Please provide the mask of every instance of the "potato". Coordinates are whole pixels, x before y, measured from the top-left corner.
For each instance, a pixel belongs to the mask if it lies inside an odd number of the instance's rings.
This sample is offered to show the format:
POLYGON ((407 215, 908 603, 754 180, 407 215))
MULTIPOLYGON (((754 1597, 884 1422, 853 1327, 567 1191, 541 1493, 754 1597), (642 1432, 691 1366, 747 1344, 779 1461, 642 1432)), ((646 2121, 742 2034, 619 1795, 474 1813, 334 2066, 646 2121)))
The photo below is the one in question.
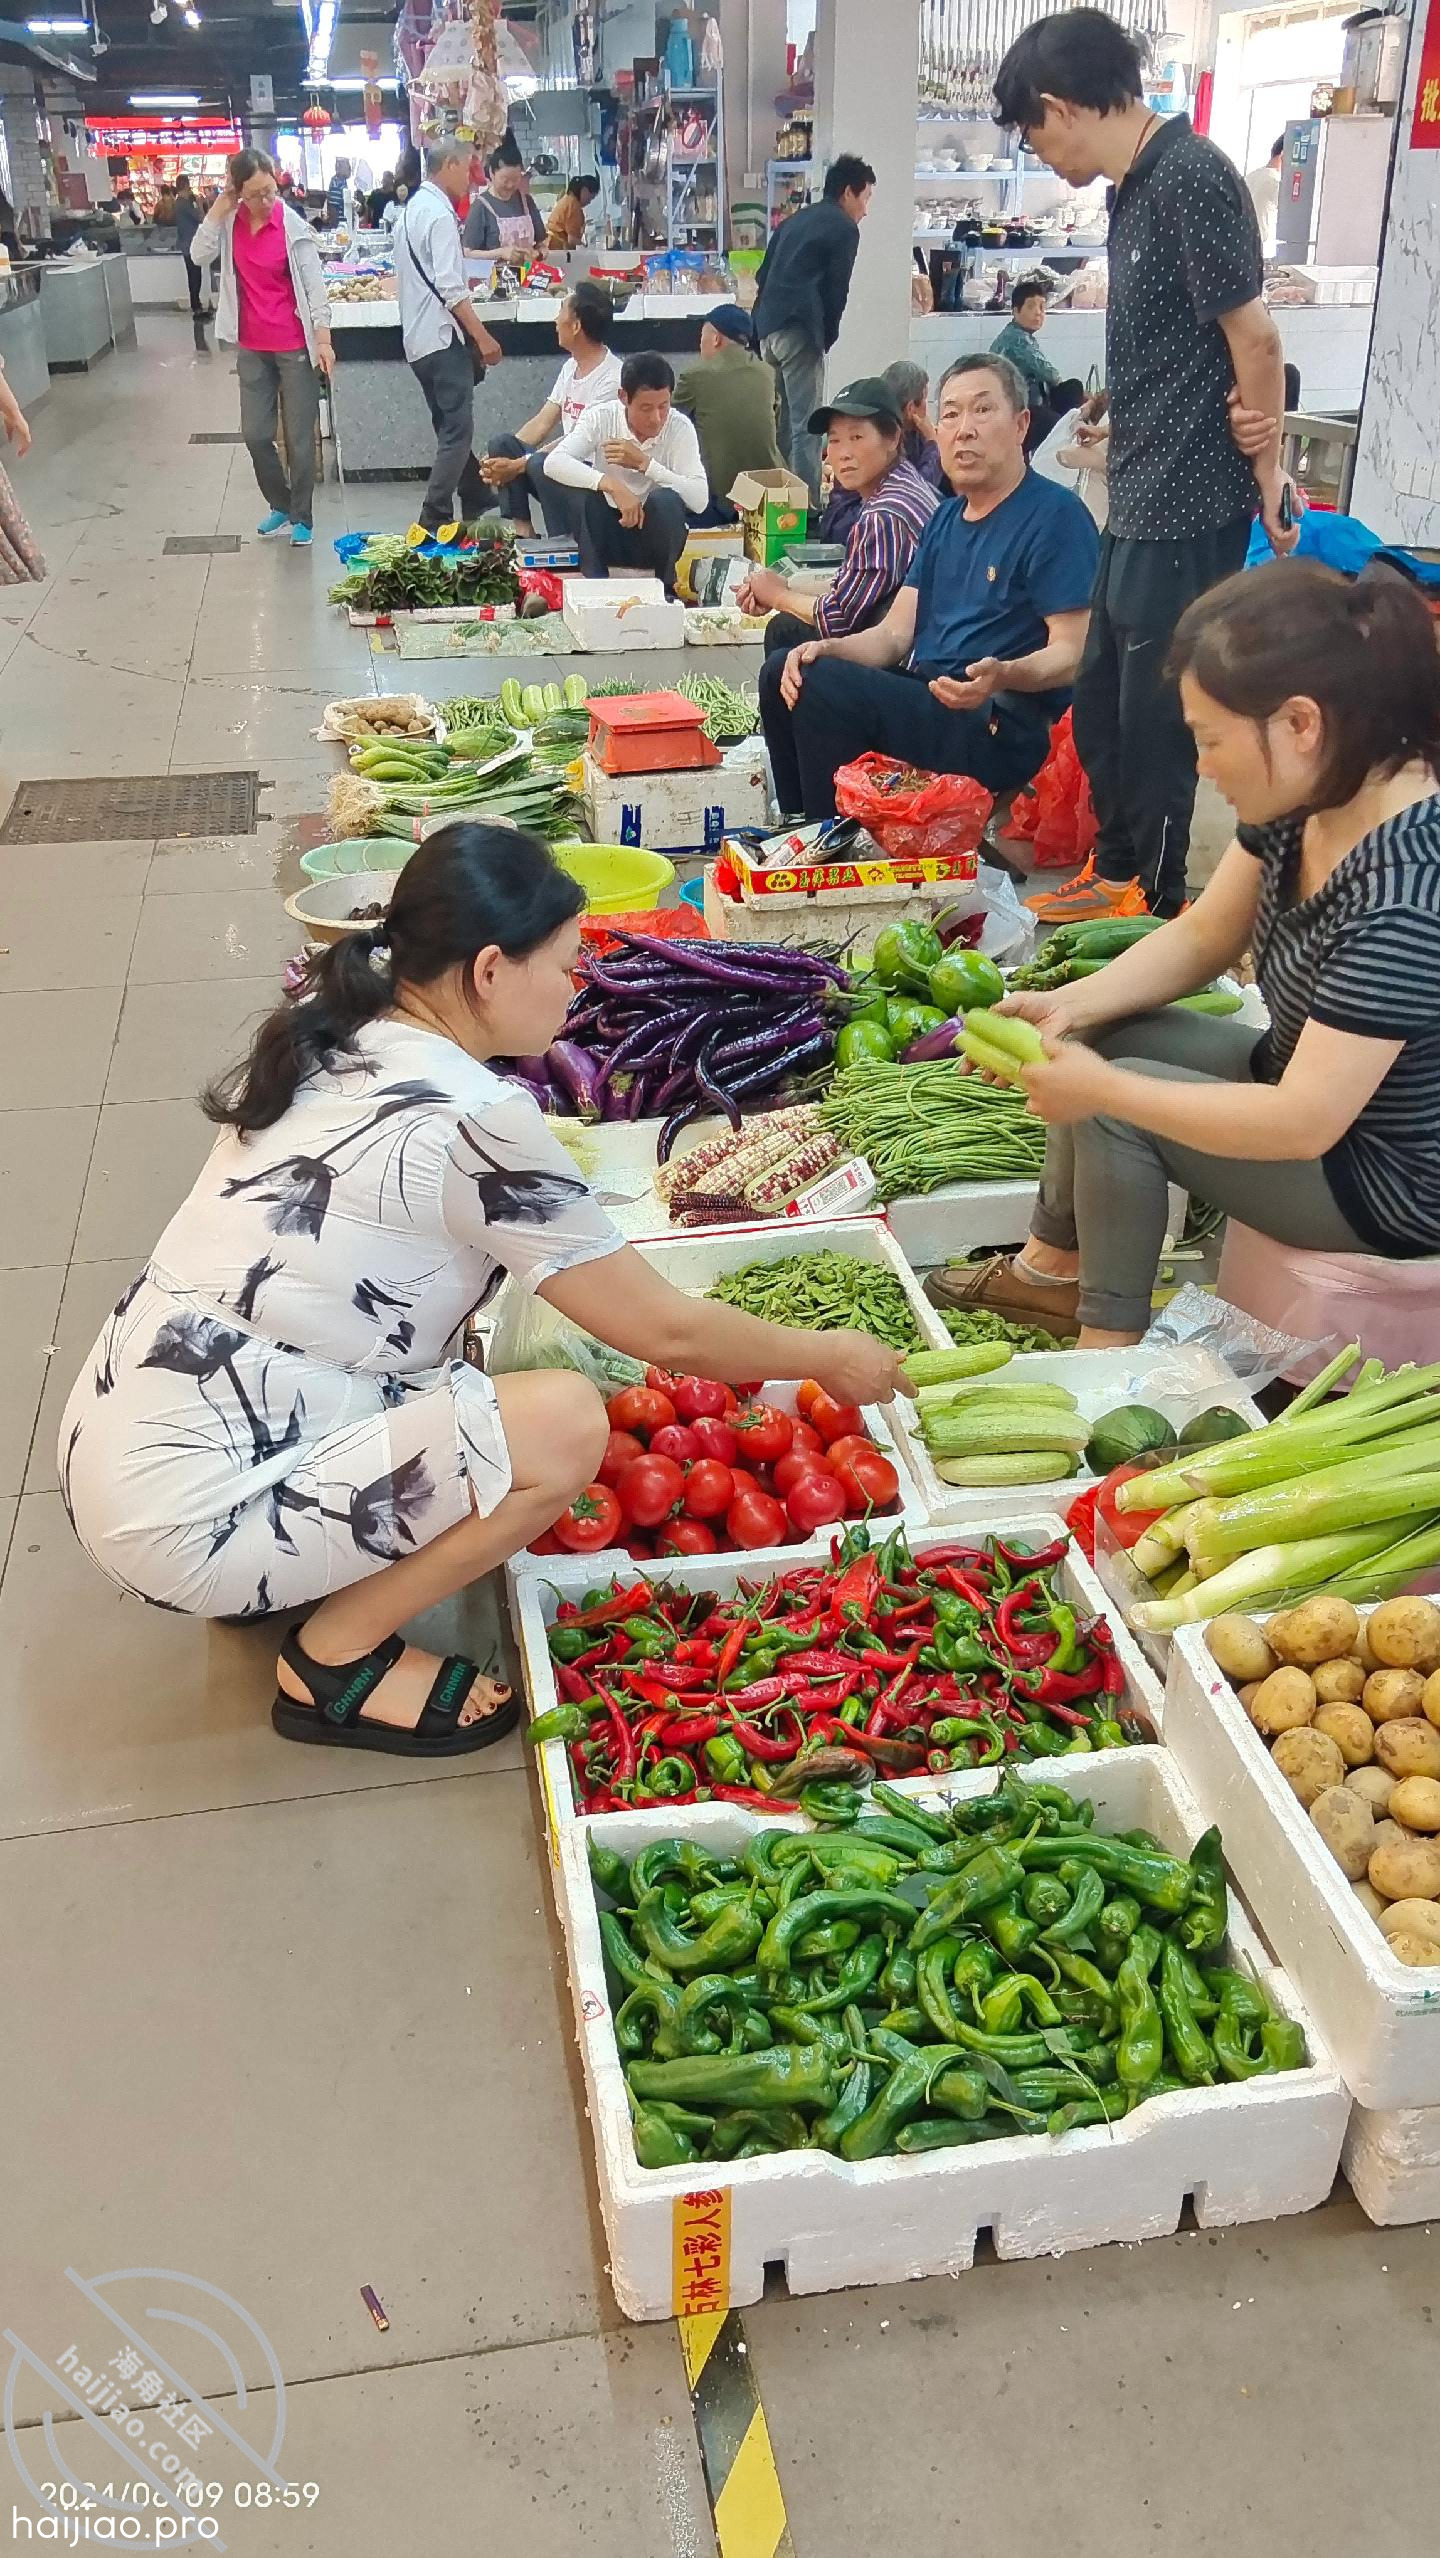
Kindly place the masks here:
MULTIPOLYGON (((1365 1878, 1352 1883, 1352 1892, 1372 1919, 1379 1922, 1385 1911, 1390 1906, 1365 1878)), ((1432 1905, 1426 1903, 1412 1905, 1429 1909, 1432 1905)))
POLYGON ((1360 1767, 1373 1759, 1375 1726, 1359 1704, 1338 1702, 1320 1705, 1312 1727, 1336 1742, 1349 1769, 1360 1767))
POLYGON ((1425 1681, 1421 1699, 1421 1710, 1430 1722, 1440 1728, 1440 1670, 1431 1674, 1425 1681))
POLYGON ((1369 1649, 1382 1665, 1417 1669, 1428 1674, 1440 1666, 1440 1608, 1425 1598, 1410 1597, 1393 1599, 1376 1608, 1368 1620, 1366 1632, 1369 1649))
POLYGON ((1406 1831, 1385 1813, 1376 1819, 1375 1848, 1386 1846, 1405 1846, 1411 1842, 1413 1834, 1406 1831))
POLYGON ((1440 1831, 1440 1782, 1426 1776, 1408 1776, 1397 1784, 1387 1808, 1389 1816, 1408 1830, 1430 1833, 1440 1831))
POLYGON ((1305 1671, 1296 1667, 1284 1667, 1273 1672, 1261 1682, 1248 1708, 1250 1718, 1258 1730, 1269 1736, 1310 1724, 1315 1711, 1316 1701, 1314 1686, 1305 1671))
POLYGON ((1375 1763, 1353 1770, 1344 1781, 1347 1790, 1353 1791, 1369 1803, 1377 1819, 1385 1814, 1391 1794, 1397 1781, 1389 1771, 1375 1763))
POLYGON ((1406 1668, 1384 1668, 1367 1677, 1362 1694, 1364 1708, 1374 1723, 1382 1724, 1391 1719, 1417 1716, 1423 1693, 1423 1683, 1415 1670, 1406 1668))
POLYGON ((1309 1805, 1310 1818, 1349 1881, 1365 1878, 1373 1849, 1375 1822, 1369 1806, 1340 1784, 1323 1790, 1309 1805))
POLYGON ((1398 1778, 1414 1777, 1440 1778, 1440 1732, 1422 1717, 1409 1717, 1381 1724, 1376 1733, 1375 1752, 1382 1765, 1398 1778))
POLYGON ((1390 1952, 1402 1963, 1415 1967, 1428 1967, 1440 1965, 1440 1945, 1411 1932, 1402 1931, 1387 1940, 1390 1952))
POLYGON ((1367 1876, 1373 1887, 1391 1900, 1417 1899, 1432 1900, 1440 1896, 1440 1842, 1428 1837, 1404 1837, 1398 1845, 1385 1840, 1373 1849, 1367 1876))
POLYGON ((1301 1803, 1308 1810, 1320 1794, 1328 1789, 1342 1789, 1345 1764, 1336 1742, 1303 1727, 1281 1733, 1272 1750, 1274 1762, 1301 1803))
POLYGON ((1271 1618, 1265 1627, 1265 1640, 1282 1662, 1309 1669, 1349 1652, 1357 1637, 1360 1621, 1357 1611, 1346 1601, 1319 1595, 1300 1604, 1271 1618))
POLYGON ((1412 1898, 1387 1904, 1379 1919, 1382 1932, 1388 1937, 1397 1932, 1407 1932, 1421 1937, 1440 1947, 1440 1903, 1412 1898))
POLYGON ((1205 1640, 1209 1651, 1219 1667, 1236 1686, 1264 1680, 1277 1665, 1277 1658, 1261 1629, 1249 1618, 1239 1614, 1227 1614, 1216 1617, 1207 1628, 1205 1640))
POLYGON ((1361 1698, 1367 1674, 1360 1664, 1348 1657, 1318 1664, 1312 1676, 1317 1696, 1322 1704, 1357 1703, 1361 1698))
POLYGON ((1365 1623, 1362 1619, 1359 1634, 1351 1647, 1349 1656, 1357 1661, 1368 1676, 1381 1665, 1369 1647, 1365 1623))

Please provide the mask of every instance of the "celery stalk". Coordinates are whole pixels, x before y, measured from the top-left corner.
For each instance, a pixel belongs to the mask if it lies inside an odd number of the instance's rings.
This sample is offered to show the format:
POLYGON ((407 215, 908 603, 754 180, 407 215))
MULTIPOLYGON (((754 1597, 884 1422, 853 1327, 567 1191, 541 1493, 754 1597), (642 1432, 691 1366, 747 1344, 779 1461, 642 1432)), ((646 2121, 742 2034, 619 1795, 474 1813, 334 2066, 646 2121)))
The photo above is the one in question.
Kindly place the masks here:
POLYGON ((1360 1354, 1361 1343, 1357 1340, 1349 1344, 1298 1393, 1282 1418, 1289 1419, 1300 1417, 1323 1402, 1326 1397, 1337 1388, 1360 1354))
POLYGON ((1275 1603, 1293 1593, 1296 1597, 1331 1585, 1334 1575, 1350 1571, 1383 1552, 1392 1538, 1392 1528, 1385 1527, 1262 1547, 1244 1556, 1184 1594, 1142 1603, 1130 1611, 1129 1622, 1137 1632, 1172 1633, 1181 1625, 1206 1622, 1217 1615, 1275 1603))

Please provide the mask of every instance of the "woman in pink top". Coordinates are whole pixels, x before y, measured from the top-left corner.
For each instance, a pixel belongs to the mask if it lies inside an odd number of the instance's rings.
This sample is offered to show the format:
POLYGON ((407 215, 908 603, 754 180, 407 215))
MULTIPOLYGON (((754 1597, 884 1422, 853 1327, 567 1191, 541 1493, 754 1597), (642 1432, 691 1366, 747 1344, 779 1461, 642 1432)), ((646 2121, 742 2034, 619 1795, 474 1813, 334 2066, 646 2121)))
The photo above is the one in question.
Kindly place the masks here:
POLYGON ((269 511, 257 529, 263 537, 289 531, 294 546, 310 546, 320 379, 334 370, 329 304, 316 240, 307 223, 281 197, 269 155, 254 148, 237 152, 228 162, 227 185, 194 237, 191 254, 197 266, 221 263, 216 322, 217 341, 236 344, 241 398, 241 431, 269 511), (277 414, 283 414, 288 472, 276 448, 277 414))

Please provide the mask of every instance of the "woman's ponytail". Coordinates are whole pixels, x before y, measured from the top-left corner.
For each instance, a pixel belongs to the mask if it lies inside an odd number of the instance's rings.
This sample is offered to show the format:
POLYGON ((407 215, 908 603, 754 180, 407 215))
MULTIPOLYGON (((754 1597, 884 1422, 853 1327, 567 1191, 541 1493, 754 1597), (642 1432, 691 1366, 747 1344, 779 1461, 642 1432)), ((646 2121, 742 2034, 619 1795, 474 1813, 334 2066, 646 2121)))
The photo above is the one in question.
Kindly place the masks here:
POLYGON ((468 972, 480 951, 496 947, 507 960, 524 960, 583 909, 584 893, 537 838, 506 826, 455 821, 432 834, 397 875, 386 919, 373 929, 349 932, 310 959, 300 994, 266 1017, 244 1062, 218 1079, 202 1096, 202 1109, 210 1120, 246 1134, 272 1127, 285 1115, 307 1078, 356 1053, 358 1031, 393 1006, 400 986, 429 987, 456 970, 468 972))

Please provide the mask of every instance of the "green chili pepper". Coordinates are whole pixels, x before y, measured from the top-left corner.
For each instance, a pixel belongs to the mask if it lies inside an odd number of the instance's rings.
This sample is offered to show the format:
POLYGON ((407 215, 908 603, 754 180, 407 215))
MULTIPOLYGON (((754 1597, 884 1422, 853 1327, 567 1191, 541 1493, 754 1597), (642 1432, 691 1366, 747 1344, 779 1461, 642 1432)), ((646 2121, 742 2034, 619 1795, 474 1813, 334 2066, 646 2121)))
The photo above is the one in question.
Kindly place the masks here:
POLYGON ((681 2053, 715 2053, 725 2047, 725 2040, 709 2021, 716 2010, 726 2018, 732 2034, 750 2048, 767 2048, 774 2038, 768 2020, 753 2008, 750 1996, 730 1975, 706 1975, 688 1983, 679 1996, 676 2022, 677 2048, 681 2053))
POLYGON ((597 1918, 606 1964, 627 1989, 635 1989, 650 1979, 641 1956, 635 1951, 625 1926, 614 1912, 601 1912, 597 1918))
POLYGON ((1090 1996, 1108 2012, 1113 2012, 1115 1995, 1114 1984, 1087 1958, 1065 1946, 1054 1949, 1052 1958, 1061 1977, 1070 1982, 1075 1989, 1090 1996))
POLYGON ((1091 1726, 1093 1745, 1097 1751, 1129 1746, 1129 1737, 1121 1723, 1110 1717, 1098 1717, 1091 1726))
POLYGON ((800 1806, 807 1816, 818 1824, 852 1824, 859 1816, 861 1799, 854 1785, 847 1783, 813 1783, 803 1788, 799 1798, 800 1806))
POLYGON ((1183 1985, 1189 2004, 1196 2017, 1203 2022, 1213 2018, 1218 2011, 1219 1999, 1209 1988, 1195 1960, 1183 1947, 1176 1936, 1166 1941, 1174 1946, 1173 1964, 1177 1975, 1183 1985))
POLYGON ((1120 2085, 1133 2093, 1142 2093, 1160 2071, 1164 2054, 1164 2028, 1159 2006, 1150 1985, 1150 1972, 1161 1951, 1161 1941, 1155 1929, 1143 1925, 1135 1931, 1130 1950, 1116 1975, 1115 1991, 1123 2023, 1115 2060, 1120 2085))
MULTIPOLYGON (((982 2032, 991 2037, 1014 2034, 1021 2025, 1023 2012, 1020 1974, 1010 1974, 998 1983, 984 1998, 981 2005, 980 2021, 982 2032)), ((959 2034, 954 2034, 949 2039, 959 2041, 959 2034)))
POLYGON ((1205 2034, 1196 2019, 1180 1964, 1184 1951, 1174 1938, 1167 1937, 1162 1948, 1159 2002, 1168 2052, 1180 2077, 1190 2085, 1209 2085, 1214 2083, 1215 2061, 1205 2034))
POLYGON ((639 2099, 665 2098, 706 2108, 791 2106, 825 2111, 835 2100, 836 2088, 832 2062, 823 2045, 796 2047, 779 2046, 761 2053, 711 2056, 697 2055, 662 2061, 636 2061, 627 2073, 632 2090, 639 2099))
POLYGON ((636 1903, 667 1881, 678 1881, 690 1892, 705 1888, 713 1881, 715 1861, 693 1842, 672 1838, 654 1841, 639 1852, 631 1863, 631 1892, 636 1903))
POLYGON ((849 2005, 858 2001, 877 1978, 885 1957, 886 1939, 877 1930, 863 1939, 852 1951, 840 1958, 834 1985, 823 1992, 803 1997, 794 2003, 807 2012, 818 2013, 849 2005))
POLYGON ((955 1959, 952 1974, 952 1984, 960 1999, 969 1997, 975 2004, 995 1982, 998 1965, 997 1953, 986 1939, 975 1939, 963 1947, 955 1959))
POLYGON ((1021 1889, 1026 1876, 1022 1864, 1003 1845, 988 1844, 954 1879, 942 1885, 914 1925, 910 1943, 917 1957, 930 1944, 1021 1889))
POLYGON ((1192 1851, 1189 1864, 1193 1887, 1191 1900, 1179 1932, 1182 1944, 1190 1953, 1200 1956, 1217 1953, 1223 1948, 1229 1925, 1227 1881, 1219 1830, 1213 1826, 1205 1832, 1192 1851))
POLYGON ((1131 1894, 1143 1904, 1173 1917, 1188 1909, 1195 1885, 1190 1866, 1161 1852, 1141 1848, 1119 1839, 1089 1833, 1083 1837, 1033 1838, 1018 1851, 1024 1870, 1055 1870, 1071 1856, 1093 1864, 1104 1880, 1131 1894))
POLYGON ((579 1703, 563 1703, 550 1708, 532 1720, 526 1728, 526 1741, 537 1748, 551 1741, 572 1742, 588 1732, 591 1714, 579 1703))
POLYGON ((950 2118, 944 2119, 931 2117, 904 2125, 896 2135, 895 2147, 901 2154, 912 2155, 1011 2136, 1013 2127, 1008 2124, 950 2118))
POLYGON ((893 2147, 897 2132, 926 2105, 932 2081, 949 2054, 917 2049, 908 2039, 878 2027, 870 2039, 877 2055, 896 2064, 858 2119, 850 2124, 842 2138, 840 2155, 852 2163, 870 2159, 893 2147))
POLYGON ((628 1864, 617 1852, 601 1843, 592 1828, 587 1837, 587 1858, 592 1879, 600 1890, 614 1903, 628 1903, 630 1871, 628 1864))
POLYGON ((848 2038, 829 2014, 811 2015, 787 2003, 770 2005, 768 2013, 772 2030, 786 2037, 790 2042, 821 2048, 835 2061, 843 2063, 851 2053, 848 2038))
POLYGON ((1106 1903, 1107 1885, 1101 1873, 1091 1864, 1078 1863, 1076 1869, 1069 1873, 1062 1870, 1061 1878, 1074 1891, 1070 1907, 1060 1920, 1044 1929, 1042 1938, 1048 1947, 1074 1947, 1081 1938, 1088 1938, 1093 1925, 1106 1903))
POLYGON ((1093 1922, 1092 1934, 1097 1960, 1103 1968, 1117 1971, 1129 1948, 1129 1944, 1141 1917, 1140 1903, 1129 1894, 1114 1893, 1093 1922))
POLYGON ((672 1984, 650 1979, 640 1981, 629 1993, 614 2019, 617 2044, 626 2057, 642 2056, 649 2047, 662 2059, 674 2058, 682 2050, 679 1990, 672 1984))
POLYGON ((664 2101, 651 2104, 649 2111, 663 2118, 672 2128, 682 2132, 703 2148, 713 2129, 713 2117, 664 2101))
POLYGON ((715 1783, 744 1785, 748 1782, 750 1763, 749 1756, 743 1746, 732 1734, 722 1733, 713 1736, 703 1744, 703 1754, 707 1773, 715 1783))
POLYGON ((916 1990, 918 2002, 934 2032, 947 2042, 958 2042, 957 2026, 960 2021, 953 2004, 948 1976, 950 1967, 962 1949, 958 1939, 947 1935, 923 1950, 916 1964, 916 1990))
POLYGON ((901 2005, 892 2009, 879 2020, 879 2028, 911 2041, 917 2040, 929 2031, 929 2021, 919 2005, 901 2005))
POLYGON ((870 2060, 860 2059, 851 2067, 842 2083, 839 2097, 834 2107, 816 2122, 814 2135, 816 2146, 830 2152, 838 2152, 845 2135, 861 2118, 870 2102, 874 2072, 870 2060))
POLYGON ((978 2122, 989 2109, 990 2090, 985 2073, 977 2066, 952 2056, 950 2062, 931 2081, 929 2102, 946 2113, 970 2122, 978 2122))
POLYGON ((1075 2099, 1063 2105, 1048 2116, 1046 2128, 1052 2137, 1059 2138, 1070 2130, 1120 2119, 1130 2110, 1131 2098, 1123 2088, 1100 2088, 1091 2096, 1075 2099))
POLYGON ((801 1895, 773 1917, 759 1941, 757 1962, 762 1978, 775 1978, 789 1969, 794 1945, 810 1928, 832 1918, 856 1916, 876 1924, 889 1917, 907 1925, 914 1917, 913 1905, 892 1892, 871 1888, 842 1886, 835 1890, 822 1890, 801 1895))
POLYGON ((871 1802, 902 1822, 922 1830, 932 1842, 947 1842, 952 1834, 948 1819, 925 1809, 886 1783, 876 1782, 871 1789, 871 1802))
POLYGON ((1270 2068, 1276 2072, 1305 2067, 1308 2056, 1303 2028, 1294 2020, 1273 2016, 1261 2030, 1262 2047, 1270 2068))
MULTIPOLYGON (((740 1966, 755 1952, 767 1932, 752 1911, 739 1903, 721 1912, 698 1936, 687 1935, 667 1906, 663 1893, 651 1891, 643 1895, 635 1916, 635 1928, 647 1951, 670 1972, 692 1977, 740 1966)), ((770 1921, 771 1929, 781 1923, 779 1919, 770 1921)))
POLYGON ((857 1920, 833 1920, 808 1932, 793 1948, 793 1961, 800 1966, 823 1963, 849 1951, 860 1941, 862 1930, 857 1920))
POLYGON ((780 1841, 774 1860, 777 1871, 783 1875, 798 1867, 803 1876, 811 1870, 825 1875, 835 1870, 851 1883, 888 1891, 903 1870, 894 1852, 859 1837, 848 1829, 817 1834, 788 1832, 780 1841))
POLYGON ((1022 1903, 1027 1916, 1033 1919, 1042 1931, 1050 1929, 1065 1916, 1071 1905, 1071 1894, 1064 1882, 1057 1876, 1039 1874, 1029 1877, 1022 1895, 1022 1903))
POLYGON ((1046 1671, 1069 1673, 1081 1667, 1082 1653, 1077 1631, 1077 1618, 1075 1608, 1056 1603, 1051 1609, 1050 1616, 1057 1638, 1056 1648, 1044 1663, 1046 1671))
POLYGON ((935 1843, 927 1832, 907 1822, 888 1815, 867 1814, 856 1820, 850 1835, 860 1841, 888 1849, 900 1856, 917 1861, 927 1848, 935 1843))
POLYGON ((979 1923, 1004 1960, 1010 1963, 1018 1963, 1034 1944, 1039 1933, 1036 1922, 1025 1914, 1018 1891, 1012 1891, 980 1912, 979 1923))
POLYGON ((918 1961, 905 1944, 897 1939, 879 1978, 879 1986, 882 1992, 897 2003, 908 2002, 916 1991, 918 1961))
POLYGON ((637 2159, 642 2168, 653 2170, 689 2164, 700 2156, 695 2141, 651 2108, 638 2104, 632 2110, 632 2133, 637 2159))
POLYGON ((554 1661, 568 1666, 574 1663, 580 1655, 593 1647, 595 1636, 594 1630, 558 1624, 551 1627, 547 1639, 550 1656, 554 1661))
MULTIPOLYGON (((974 1837, 962 1835, 927 1847, 916 1861, 925 1873, 951 1874, 961 1871, 985 1851, 985 1842, 974 1837)), ((958 1727, 968 1734, 977 1727, 968 1722, 958 1727)), ((940 1730, 940 1721, 932 1727, 932 1739, 940 1730)))

